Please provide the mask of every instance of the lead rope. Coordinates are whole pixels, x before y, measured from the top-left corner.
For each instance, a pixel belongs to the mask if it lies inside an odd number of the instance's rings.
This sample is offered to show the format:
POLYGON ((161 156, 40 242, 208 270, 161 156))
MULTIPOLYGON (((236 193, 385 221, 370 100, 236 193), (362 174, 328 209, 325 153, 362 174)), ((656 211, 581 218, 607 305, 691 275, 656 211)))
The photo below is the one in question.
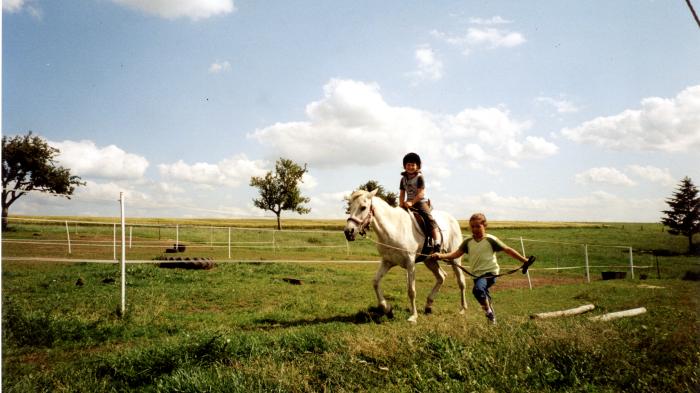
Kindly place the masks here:
MULTIPOLYGON (((453 262, 445 261, 448 265, 456 266, 465 273, 474 278, 492 278, 499 277, 512 274, 522 269, 524 275, 527 273, 529 267, 535 262, 536 258, 535 256, 530 256, 527 261, 521 266, 501 274, 494 275, 489 273, 481 276, 477 276, 469 271, 464 267, 453 262)), ((365 235, 360 237, 363 239, 368 240, 376 244, 389 248, 401 251, 407 252, 411 252, 411 250, 406 249, 393 246, 380 242, 370 238, 365 235)), ((425 254, 417 252, 415 254, 418 256, 430 257, 431 254, 425 254)))

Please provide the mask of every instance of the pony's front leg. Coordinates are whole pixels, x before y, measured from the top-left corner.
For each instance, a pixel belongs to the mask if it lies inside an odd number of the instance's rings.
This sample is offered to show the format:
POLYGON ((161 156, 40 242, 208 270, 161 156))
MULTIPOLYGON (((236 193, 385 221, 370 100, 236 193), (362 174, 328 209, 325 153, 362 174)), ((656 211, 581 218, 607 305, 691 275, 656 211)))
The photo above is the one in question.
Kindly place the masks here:
POLYGON ((384 297, 383 292, 381 288, 381 281, 385 274, 390 270, 393 265, 383 259, 376 273, 373 281, 373 285, 377 299, 378 305, 384 314, 388 315, 392 315, 392 310, 390 305, 389 305, 384 297))
POLYGON ((461 259, 456 259, 452 261, 453 272, 454 271, 460 291, 460 297, 461 305, 460 314, 465 314, 467 308, 466 291, 466 287, 465 278, 463 272, 456 266, 461 264, 461 259))
POLYGON ((411 315, 408 319, 408 322, 412 323, 416 323, 418 316, 416 304, 415 274, 415 264, 412 262, 407 265, 407 290, 409 299, 409 303, 411 315))
POLYGON ((432 313, 432 307, 434 300, 438 293, 445 280, 446 274, 440 267, 438 263, 435 259, 428 258, 425 262, 426 267, 434 274, 436 280, 435 284, 430 293, 427 299, 425 307, 425 313, 428 314, 432 313))

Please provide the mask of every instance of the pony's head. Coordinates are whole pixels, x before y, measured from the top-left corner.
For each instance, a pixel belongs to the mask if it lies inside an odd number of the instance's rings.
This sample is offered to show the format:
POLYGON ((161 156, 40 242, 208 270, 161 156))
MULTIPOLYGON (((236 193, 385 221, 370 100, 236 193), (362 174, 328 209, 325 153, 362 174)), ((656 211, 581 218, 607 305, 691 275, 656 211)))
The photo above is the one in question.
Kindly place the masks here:
POLYGON ((347 241, 354 241, 356 234, 365 235, 366 231, 370 224, 372 217, 372 199, 377 193, 376 188, 374 191, 370 192, 362 190, 355 191, 349 198, 350 205, 348 210, 349 214, 344 231, 347 241))

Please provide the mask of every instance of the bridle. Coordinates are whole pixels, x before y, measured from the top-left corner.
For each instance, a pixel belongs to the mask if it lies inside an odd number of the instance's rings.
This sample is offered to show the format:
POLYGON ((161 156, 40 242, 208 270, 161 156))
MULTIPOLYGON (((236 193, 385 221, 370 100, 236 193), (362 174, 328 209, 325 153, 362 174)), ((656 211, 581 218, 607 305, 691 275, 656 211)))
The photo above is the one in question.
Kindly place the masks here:
POLYGON ((370 199, 370 203, 369 210, 368 214, 361 220, 352 216, 347 219, 347 222, 351 222, 355 223, 358 227, 359 231, 358 232, 360 236, 364 237, 368 228, 369 228, 374 213, 372 199, 370 199))

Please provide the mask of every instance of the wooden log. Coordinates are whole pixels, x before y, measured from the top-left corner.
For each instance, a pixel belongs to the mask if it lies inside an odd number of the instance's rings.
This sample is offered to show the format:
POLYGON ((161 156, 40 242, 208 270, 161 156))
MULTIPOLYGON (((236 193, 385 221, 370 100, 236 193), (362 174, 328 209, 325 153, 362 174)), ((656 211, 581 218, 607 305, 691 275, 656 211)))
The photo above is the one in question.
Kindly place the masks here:
POLYGON ((304 282, 300 279, 292 278, 283 278, 282 280, 289 283, 293 285, 302 285, 303 283, 304 282))
POLYGON ((622 311, 609 313, 599 316, 589 318, 589 320, 594 321, 608 321, 625 317, 636 316, 647 312, 646 308, 641 307, 639 308, 631 309, 622 311))
POLYGON ((549 312, 534 314, 529 317, 532 319, 541 319, 559 317, 565 316, 569 316, 581 314, 594 309, 596 307, 592 304, 588 304, 579 307, 565 310, 549 312))

